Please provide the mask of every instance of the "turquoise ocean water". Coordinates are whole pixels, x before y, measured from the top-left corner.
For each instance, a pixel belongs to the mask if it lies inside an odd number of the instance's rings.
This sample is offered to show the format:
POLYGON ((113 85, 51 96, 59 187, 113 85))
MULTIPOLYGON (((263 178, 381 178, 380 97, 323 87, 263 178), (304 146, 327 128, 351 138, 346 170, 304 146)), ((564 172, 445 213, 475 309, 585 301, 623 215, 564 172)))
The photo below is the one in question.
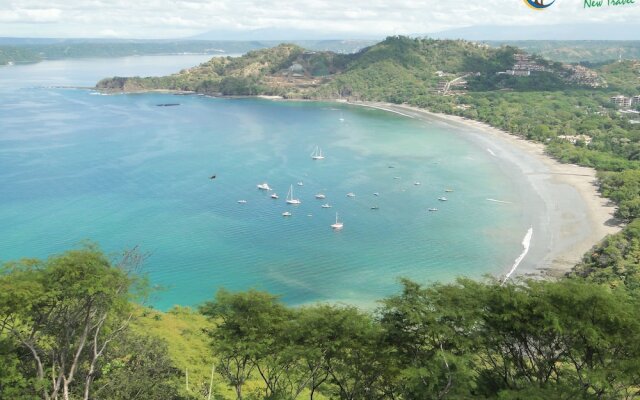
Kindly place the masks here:
POLYGON ((47 256, 76 246, 87 238, 100 244, 108 253, 136 246, 150 254, 145 269, 154 284, 166 287, 151 302, 164 310, 175 304, 193 305, 210 298, 219 286, 234 290, 257 288, 280 294, 290 305, 325 300, 367 305, 398 290, 397 277, 408 277, 420 282, 449 281, 460 275, 476 277, 506 272, 522 249, 520 242, 527 225, 518 206, 486 202, 486 197, 519 202, 519 192, 492 156, 449 126, 418 121, 382 111, 330 103, 282 102, 254 99, 225 99, 161 94, 99 95, 89 90, 52 88, 57 85, 93 85, 101 76, 166 74, 205 60, 204 56, 170 56, 99 60, 64 61, 0 68, 0 260, 47 256), (275 201, 255 186, 266 180, 281 197, 275 201), (301 206, 287 206, 284 199, 291 183, 301 206), (327 159, 314 162, 309 156, 316 145, 320 145, 327 159), (335 233, 330 227, 338 211, 345 229, 335 233), (313 198, 320 191, 328 197, 323 201, 313 198), (334 206, 330 210, 319 207, 324 201, 334 206), (294 214, 288 219, 280 215, 287 209, 294 214), (157 107, 162 103, 181 103, 173 107, 157 107), (449 197, 445 203, 437 200, 441 196, 449 197))

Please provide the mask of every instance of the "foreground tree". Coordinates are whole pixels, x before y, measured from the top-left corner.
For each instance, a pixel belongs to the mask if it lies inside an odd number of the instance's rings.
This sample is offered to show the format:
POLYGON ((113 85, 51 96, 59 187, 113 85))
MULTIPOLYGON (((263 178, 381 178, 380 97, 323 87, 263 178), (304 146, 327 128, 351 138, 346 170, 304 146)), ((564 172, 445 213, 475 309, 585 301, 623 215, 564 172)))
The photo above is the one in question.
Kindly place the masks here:
POLYGON ((283 371, 272 359, 259 365, 259 361, 271 354, 275 357, 279 354, 276 348, 278 344, 276 339, 283 323, 288 320, 291 312, 278 301, 277 297, 269 294, 252 290, 247 292, 233 293, 221 289, 216 295, 215 300, 204 304, 201 308, 201 312, 212 320, 217 326, 209 331, 214 352, 220 359, 218 370, 234 389, 238 400, 243 399, 243 387, 255 368, 266 384, 265 397, 271 397, 276 391, 275 387, 279 376, 283 371))
POLYGON ((88 400, 99 363, 110 343, 121 335, 126 328, 131 317, 130 289, 136 281, 132 274, 141 264, 142 256, 135 251, 126 252, 115 265, 93 245, 82 249, 70 251, 43 261, 35 260, 26 260, 6 265, 0 278, 0 286, 9 290, 0 299, 0 318, 3 322, 4 335, 14 341, 30 358, 35 378, 30 390, 46 400, 62 398, 68 400, 73 396, 88 400), (82 381, 72 386, 81 377, 82 381))
POLYGON ((121 340, 116 341, 110 346, 105 355, 105 361, 96 376, 92 398, 103 400, 174 400, 180 398, 177 389, 182 377, 181 372, 172 366, 172 362, 167 355, 167 344, 163 341, 156 338, 128 332, 121 340))
POLYGON ((379 313, 386 344, 393 349, 392 358, 396 361, 401 372, 395 390, 405 398, 444 399, 449 398, 464 399, 471 395, 477 373, 473 370, 473 356, 477 349, 474 345, 476 331, 481 318, 480 284, 465 289, 454 285, 436 285, 424 288, 417 284, 408 280, 402 280, 403 289, 401 294, 385 299, 379 313))

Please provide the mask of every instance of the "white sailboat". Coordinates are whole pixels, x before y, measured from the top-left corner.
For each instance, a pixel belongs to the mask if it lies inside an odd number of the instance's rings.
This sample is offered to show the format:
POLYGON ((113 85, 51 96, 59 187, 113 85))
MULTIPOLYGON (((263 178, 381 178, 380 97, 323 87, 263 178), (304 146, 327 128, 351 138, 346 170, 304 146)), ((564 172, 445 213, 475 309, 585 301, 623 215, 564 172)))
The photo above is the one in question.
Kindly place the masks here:
POLYGON ((299 199, 295 199, 293 196, 293 187, 291 184, 290 187, 289 191, 287 195, 286 202, 288 204, 295 204, 293 205, 301 204, 301 202, 299 199))
POLYGON ((325 158, 322 153, 322 151, 320 147, 318 146, 316 146, 313 153, 311 154, 311 158, 314 160, 321 160, 325 158))
POLYGON ((338 217, 338 213, 336 213, 336 222, 330 226, 334 229, 337 230, 344 228, 343 227, 343 222, 339 221, 338 217))

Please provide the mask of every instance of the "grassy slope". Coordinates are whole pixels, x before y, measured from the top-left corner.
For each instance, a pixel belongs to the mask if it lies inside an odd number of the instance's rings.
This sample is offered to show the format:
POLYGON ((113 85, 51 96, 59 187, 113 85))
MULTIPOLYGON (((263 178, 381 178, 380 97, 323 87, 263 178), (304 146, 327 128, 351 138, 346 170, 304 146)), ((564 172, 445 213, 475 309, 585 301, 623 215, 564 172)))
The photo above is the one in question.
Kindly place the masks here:
MULTIPOLYGON (((208 387, 210 381, 211 369, 215 360, 208 346, 209 340, 203 330, 210 325, 205 317, 187 307, 176 307, 165 313, 159 311, 148 309, 141 310, 139 316, 135 319, 133 329, 138 332, 160 338, 167 342, 169 354, 174 363, 174 367, 184 372, 188 369, 189 377, 190 393, 201 393, 203 389, 208 387)), ((214 382, 217 398, 233 398, 232 393, 222 381, 219 375, 215 373, 214 382)), ((186 381, 176 383, 184 394, 186 388, 186 381)))
MULTIPOLYGON (((187 369, 189 374, 189 392, 186 391, 186 378, 175 383, 183 395, 187 393, 197 399, 204 399, 208 391, 212 367, 217 361, 209 346, 210 341, 204 330, 211 327, 211 323, 205 317, 189 307, 181 307, 177 306, 166 312, 145 308, 140 310, 133 323, 133 330, 140 333, 160 338, 167 343, 169 355, 175 367, 183 372, 183 378, 187 369)), ((235 394, 219 374, 215 372, 214 381, 213 398, 220 400, 224 399, 235 400, 235 394)), ((258 399, 264 386, 257 375, 252 380, 247 383, 244 389, 245 394, 255 393, 258 399)), ((314 398, 321 400, 325 399, 322 395, 316 394, 314 398)), ((304 398, 305 392, 300 396, 304 398)))

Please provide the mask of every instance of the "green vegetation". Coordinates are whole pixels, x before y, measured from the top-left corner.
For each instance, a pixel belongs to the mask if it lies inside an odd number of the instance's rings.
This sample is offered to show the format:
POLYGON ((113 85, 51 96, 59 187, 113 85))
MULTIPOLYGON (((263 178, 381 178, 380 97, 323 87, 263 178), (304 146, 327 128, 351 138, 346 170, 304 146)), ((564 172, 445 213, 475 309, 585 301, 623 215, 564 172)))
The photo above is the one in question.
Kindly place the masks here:
POLYGON ((602 275, 603 266, 592 267, 590 263, 611 264, 615 257, 628 259, 638 252, 638 243, 619 246, 621 238, 610 240, 606 254, 595 254, 570 276, 556 281, 479 282, 466 279, 424 287, 404 279, 402 292, 381 301, 376 312, 365 312, 349 306, 317 305, 294 308, 283 305, 275 295, 254 291, 235 293, 221 290, 197 312, 180 307, 165 313, 143 308, 132 303, 145 286, 134 275, 142 258, 135 252, 128 252, 113 262, 92 246, 54 256, 45 261, 25 260, 4 265, 0 280, 0 399, 209 399, 340 399, 640 399, 640 321, 636 318, 640 304, 637 264, 602 275))
POLYGON ((0 65, 5 65, 11 63, 25 63, 36 62, 41 61, 42 57, 39 53, 31 49, 27 49, 19 48, 8 46, 0 46, 0 65))
POLYGON ((602 76, 606 79, 610 87, 628 95, 637 95, 640 90, 640 62, 636 60, 632 61, 615 62, 601 66, 598 70, 602 76))
POLYGON ((626 40, 585 40, 573 41, 551 40, 527 40, 525 41, 487 41, 487 43, 493 46, 507 45, 516 47, 551 60, 562 62, 577 63, 581 62, 596 63, 607 63, 621 58, 626 60, 631 59, 640 59, 640 41, 626 40))
MULTIPOLYGON (((29 42, 4 40, 0 47, 0 66, 9 63, 31 63, 46 60, 84 58, 105 58, 146 55, 187 54, 241 54, 249 51, 276 46, 280 42, 272 41, 222 41, 200 40, 121 40, 117 41, 101 40, 52 40, 33 43, 29 42)), ((350 53, 371 44, 371 41, 357 40, 316 40, 295 41, 299 45, 309 49, 320 51, 331 51, 341 53, 350 53)))

